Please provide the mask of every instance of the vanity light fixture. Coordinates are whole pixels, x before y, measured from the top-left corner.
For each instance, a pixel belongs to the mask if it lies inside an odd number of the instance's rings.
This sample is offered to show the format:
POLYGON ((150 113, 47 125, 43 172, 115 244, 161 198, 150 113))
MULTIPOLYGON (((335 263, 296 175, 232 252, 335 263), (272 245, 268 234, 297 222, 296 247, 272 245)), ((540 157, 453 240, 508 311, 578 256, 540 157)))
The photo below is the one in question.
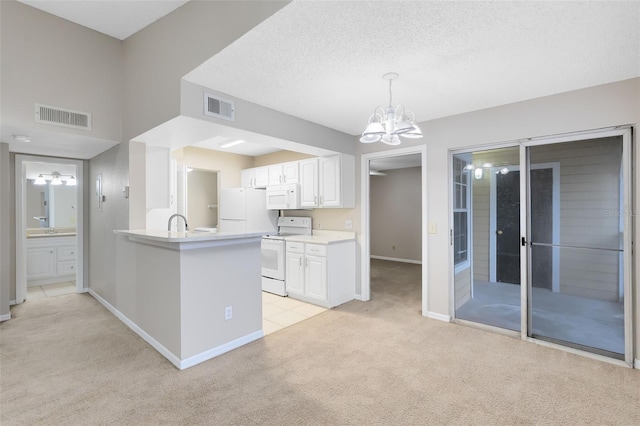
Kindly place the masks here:
POLYGON ((222 148, 227 148, 241 144, 246 142, 245 140, 240 139, 236 140, 235 140, 218 145, 222 148))
POLYGON ((53 173, 52 174, 52 179, 50 183, 50 184, 55 186, 62 185, 63 183, 60 177, 59 173, 55 172, 53 173))
POLYGON ((381 106, 376 107, 373 114, 369 118, 368 124, 360 139, 361 143, 372 143, 380 141, 389 145, 398 145, 401 143, 399 135, 408 138, 423 138, 422 132, 415 122, 415 114, 409 110, 405 110, 404 105, 399 105, 394 108, 392 105, 392 81, 398 78, 399 74, 394 72, 390 72, 383 75, 383 79, 389 82, 389 106, 385 108, 381 106))
POLYGON ((41 174, 33 181, 34 185, 46 185, 48 180, 44 177, 48 177, 50 181, 50 184, 55 186, 65 184, 68 186, 76 186, 77 182, 76 178, 72 175, 62 175, 58 172, 55 171, 50 174, 41 174), (62 180, 62 177, 69 177, 65 180, 62 180))

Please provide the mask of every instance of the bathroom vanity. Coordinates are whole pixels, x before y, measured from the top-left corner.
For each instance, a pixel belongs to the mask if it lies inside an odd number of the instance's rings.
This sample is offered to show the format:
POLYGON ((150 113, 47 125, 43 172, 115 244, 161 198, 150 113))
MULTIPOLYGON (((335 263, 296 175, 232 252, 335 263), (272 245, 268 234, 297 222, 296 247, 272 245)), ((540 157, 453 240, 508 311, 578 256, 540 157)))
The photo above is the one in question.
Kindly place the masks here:
POLYGON ((131 328, 180 369, 187 368, 255 340, 263 337, 260 256, 260 242, 264 232, 250 232, 241 234, 142 230, 113 231, 117 234, 117 309, 93 291, 95 297, 131 328))

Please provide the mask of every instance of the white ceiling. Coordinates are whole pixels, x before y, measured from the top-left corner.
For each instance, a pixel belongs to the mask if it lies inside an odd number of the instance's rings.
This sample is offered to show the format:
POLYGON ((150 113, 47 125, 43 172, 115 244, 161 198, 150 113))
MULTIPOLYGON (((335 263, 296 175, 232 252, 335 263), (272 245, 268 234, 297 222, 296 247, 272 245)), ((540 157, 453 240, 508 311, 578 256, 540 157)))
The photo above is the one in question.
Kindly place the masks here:
MULTIPOLYGON (((400 78, 393 83, 393 104, 401 103, 415 112, 418 122, 640 76, 640 1, 609 2, 603 1, 551 2, 313 1, 294 1, 184 77, 188 80, 233 96, 354 135, 362 131, 375 106, 388 104, 388 85, 380 76, 389 71, 399 72, 400 78)), ((182 5, 186 1, 125 1, 113 0, 45 1, 19 0, 24 3, 122 39, 182 5)), ((273 141, 251 139, 261 150, 273 141)), ((228 152, 243 149, 251 156, 251 144, 232 148, 228 152)), ((206 133, 208 138, 238 136, 206 133)))
POLYGON ((388 85, 380 76, 393 70, 401 75, 393 84, 394 104, 401 103, 416 113, 417 122, 640 76, 640 2, 512 2, 294 1, 186 76, 189 81, 353 135, 361 133, 375 106, 388 104, 388 85))
POLYGON ((118 39, 123 40, 186 3, 189 0, 17 0, 20 2, 105 34, 118 39))

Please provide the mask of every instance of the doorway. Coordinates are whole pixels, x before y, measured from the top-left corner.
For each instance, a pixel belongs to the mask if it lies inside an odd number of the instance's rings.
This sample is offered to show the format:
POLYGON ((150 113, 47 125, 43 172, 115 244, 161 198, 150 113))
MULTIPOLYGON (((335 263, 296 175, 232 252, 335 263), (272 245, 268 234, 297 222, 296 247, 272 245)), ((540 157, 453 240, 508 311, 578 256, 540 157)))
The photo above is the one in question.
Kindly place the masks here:
MULTIPOLYGON (((419 217, 419 233, 413 226, 409 231, 415 235, 419 234, 418 240, 420 259, 415 261, 411 267, 418 267, 421 271, 421 291, 420 302, 422 314, 428 316, 427 299, 427 286, 428 276, 426 272, 427 244, 426 232, 427 226, 426 211, 426 146, 390 150, 362 155, 361 168, 361 195, 362 217, 361 242, 362 246, 361 255, 361 280, 360 299, 365 301, 371 299, 371 269, 372 239, 371 202, 371 179, 375 177, 385 178, 374 174, 383 173, 381 164, 396 162, 396 166, 392 166, 388 170, 399 168, 397 164, 410 159, 415 162, 412 166, 420 166, 419 217)), ((399 253, 399 244, 390 243, 386 248, 391 251, 386 254, 379 255, 377 261, 397 263, 398 260, 406 260, 405 255, 399 253)), ((391 217, 385 220, 392 220, 395 218, 391 217)))
POLYGON ((559 346, 594 356, 623 360, 628 364, 632 362, 631 304, 629 299, 631 280, 631 214, 625 207, 631 205, 631 181, 630 128, 621 128, 515 143, 511 146, 481 151, 452 152, 453 234, 454 283, 452 287, 455 318, 521 336, 525 339, 559 346), (469 250, 468 259, 459 258, 462 235, 469 250), (457 219, 462 210, 469 218, 464 225, 457 219))
POLYGON ((21 303, 28 299, 68 293, 85 291, 84 280, 84 229, 83 162, 79 160, 23 155, 16 155, 15 161, 16 213, 16 278, 15 303, 21 303))

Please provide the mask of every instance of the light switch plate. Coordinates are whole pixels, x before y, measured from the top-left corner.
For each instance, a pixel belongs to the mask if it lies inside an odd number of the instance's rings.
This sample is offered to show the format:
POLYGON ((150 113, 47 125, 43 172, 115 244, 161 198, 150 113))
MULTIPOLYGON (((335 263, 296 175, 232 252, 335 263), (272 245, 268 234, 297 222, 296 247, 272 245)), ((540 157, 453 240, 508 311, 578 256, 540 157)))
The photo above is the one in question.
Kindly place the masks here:
POLYGON ((436 234, 437 232, 437 223, 433 222, 430 222, 428 226, 428 232, 431 234, 436 234))

